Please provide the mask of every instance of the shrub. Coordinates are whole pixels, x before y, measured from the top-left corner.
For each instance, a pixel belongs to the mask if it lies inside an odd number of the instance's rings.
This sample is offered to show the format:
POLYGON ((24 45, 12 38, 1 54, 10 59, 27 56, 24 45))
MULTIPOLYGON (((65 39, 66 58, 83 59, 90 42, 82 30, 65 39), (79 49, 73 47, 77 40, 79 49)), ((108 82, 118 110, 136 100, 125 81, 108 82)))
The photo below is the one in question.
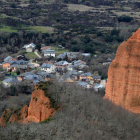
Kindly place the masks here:
POLYGON ((119 18, 118 16, 118 21, 121 22, 131 22, 133 19, 133 17, 127 16, 120 16, 119 18))

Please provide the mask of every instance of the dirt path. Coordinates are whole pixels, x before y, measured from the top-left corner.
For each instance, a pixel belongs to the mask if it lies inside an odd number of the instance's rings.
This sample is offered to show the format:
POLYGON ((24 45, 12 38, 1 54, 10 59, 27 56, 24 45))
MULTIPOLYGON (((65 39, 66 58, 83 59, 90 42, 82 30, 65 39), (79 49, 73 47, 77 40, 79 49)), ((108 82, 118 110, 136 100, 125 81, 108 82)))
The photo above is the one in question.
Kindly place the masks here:
POLYGON ((43 58, 38 54, 38 50, 35 50, 34 52, 39 58, 43 58))

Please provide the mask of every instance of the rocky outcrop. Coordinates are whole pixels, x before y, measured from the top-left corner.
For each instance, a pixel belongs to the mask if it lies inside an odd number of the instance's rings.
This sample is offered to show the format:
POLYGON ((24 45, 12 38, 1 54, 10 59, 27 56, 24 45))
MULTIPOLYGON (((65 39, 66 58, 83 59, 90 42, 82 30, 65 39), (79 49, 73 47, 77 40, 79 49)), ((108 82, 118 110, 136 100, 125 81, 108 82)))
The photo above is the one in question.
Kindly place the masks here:
POLYGON ((49 117, 52 117, 55 111, 54 107, 53 109, 52 106, 48 97, 46 97, 43 90, 35 88, 34 92, 33 90, 31 101, 28 109, 28 116, 25 120, 24 122, 26 123, 32 121, 33 119, 33 122, 38 122, 43 121, 49 117))
POLYGON ((105 98, 109 99, 110 100, 115 103, 115 104, 120 105, 129 110, 135 113, 140 113, 140 29, 138 29, 128 40, 123 42, 118 48, 115 60, 114 59, 110 66, 108 72, 108 77, 107 81, 105 98))
POLYGON ((52 99, 51 96, 47 96, 49 95, 45 89, 45 91, 40 88, 39 87, 39 86, 42 87, 44 86, 45 88, 47 87, 43 85, 43 83, 35 87, 33 93, 32 91, 31 101, 29 105, 30 106, 26 105, 21 108, 15 110, 11 109, 6 109, 3 113, 0 119, 0 125, 2 125, 2 126, 8 123, 16 122, 21 123, 26 123, 33 122, 38 123, 38 122, 46 120, 48 117, 52 117, 54 114, 56 110, 54 104, 55 103, 54 100, 51 103, 52 99))

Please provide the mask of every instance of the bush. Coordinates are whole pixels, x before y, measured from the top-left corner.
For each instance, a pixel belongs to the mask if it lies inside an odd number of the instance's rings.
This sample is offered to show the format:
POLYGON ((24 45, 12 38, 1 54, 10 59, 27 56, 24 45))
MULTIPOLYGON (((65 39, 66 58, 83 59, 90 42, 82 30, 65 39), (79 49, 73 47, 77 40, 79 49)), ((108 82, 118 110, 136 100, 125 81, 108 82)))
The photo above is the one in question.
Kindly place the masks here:
POLYGON ((106 42, 112 42, 114 38, 112 38, 114 37, 110 35, 106 35, 104 38, 106 42))
POLYGON ((127 16, 120 16, 119 18, 118 16, 118 21, 121 22, 131 22, 133 19, 133 17, 127 16))

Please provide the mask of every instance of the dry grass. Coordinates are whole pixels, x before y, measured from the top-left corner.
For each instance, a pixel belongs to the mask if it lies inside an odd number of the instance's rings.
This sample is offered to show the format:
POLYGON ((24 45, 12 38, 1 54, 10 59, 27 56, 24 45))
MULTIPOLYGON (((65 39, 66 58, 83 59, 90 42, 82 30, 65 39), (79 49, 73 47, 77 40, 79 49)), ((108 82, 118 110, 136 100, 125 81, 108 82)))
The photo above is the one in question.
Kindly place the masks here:
POLYGON ((131 12, 125 11, 119 11, 114 10, 110 11, 112 12, 118 16, 120 16, 124 15, 129 16, 136 18, 140 18, 140 12, 136 12, 130 11, 131 12))
POLYGON ((81 4, 67 4, 68 8, 68 10, 73 11, 78 11, 76 10, 81 11, 92 11, 93 7, 86 6, 81 4))

